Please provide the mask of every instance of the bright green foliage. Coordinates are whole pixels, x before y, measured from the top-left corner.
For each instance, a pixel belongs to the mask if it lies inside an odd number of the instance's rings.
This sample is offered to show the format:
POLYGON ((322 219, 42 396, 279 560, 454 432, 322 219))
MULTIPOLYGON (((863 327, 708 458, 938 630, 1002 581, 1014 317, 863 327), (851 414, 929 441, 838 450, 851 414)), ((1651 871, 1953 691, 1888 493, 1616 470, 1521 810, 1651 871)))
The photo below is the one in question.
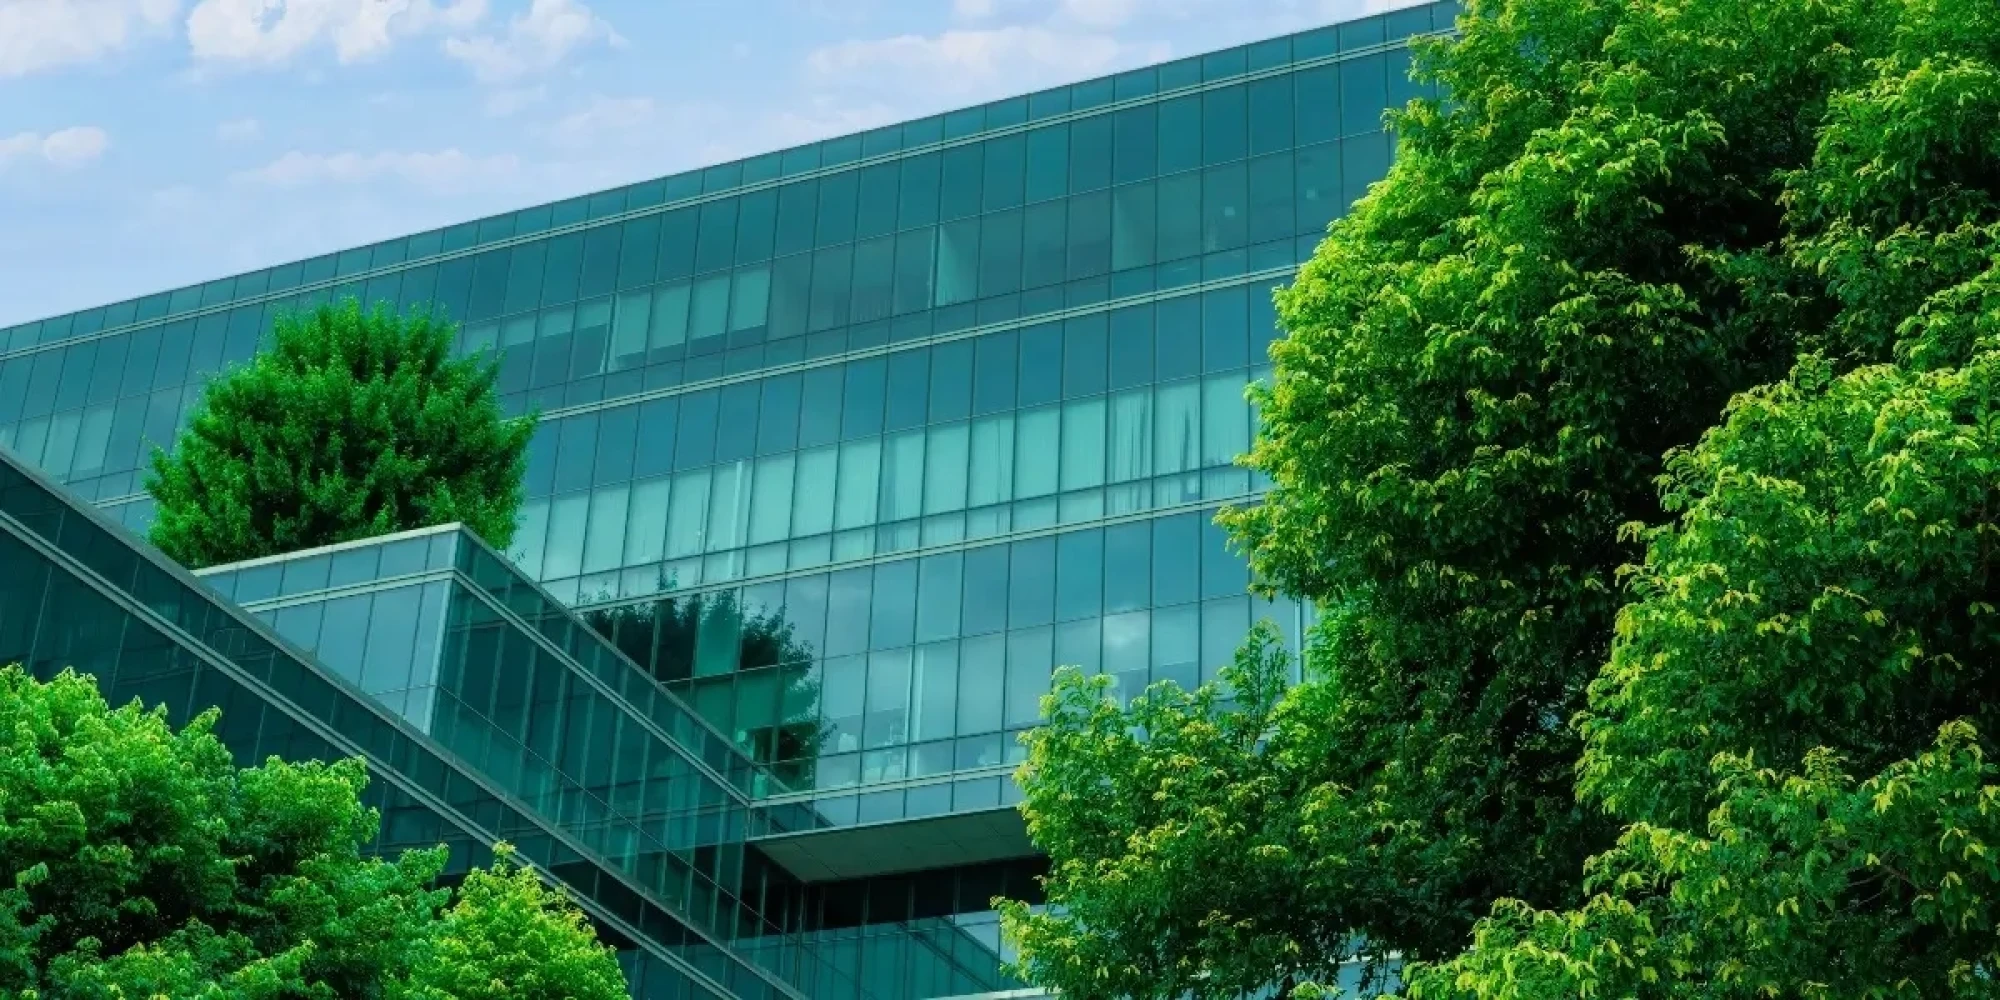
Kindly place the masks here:
POLYGON ((209 1000, 388 1000, 514 962, 555 960, 576 977, 576 997, 610 996, 582 990, 619 972, 574 913, 542 907, 537 918, 519 912, 525 889, 488 890, 494 880, 518 881, 520 874, 475 875, 459 902, 443 913, 451 892, 433 886, 446 861, 444 849, 407 852, 395 859, 367 856, 380 820, 357 798, 367 780, 361 762, 289 764, 278 760, 240 770, 213 732, 213 710, 174 732, 160 709, 109 708, 90 679, 66 672, 45 684, 12 666, 0 670, 0 882, 0 996, 112 1000, 163 997, 209 1000), (520 953, 502 955, 490 940, 495 926, 506 926, 520 953))
POLYGON ((1426 57, 1453 100, 1400 113, 1398 164, 1327 240, 1278 304, 1286 327, 1253 463, 1277 483, 1267 503, 1227 518, 1264 582, 1322 603, 1302 682, 1281 699, 1263 744, 1194 743, 1144 750, 1121 734, 1158 723, 1099 706, 1074 682, 1061 691, 1027 777, 1030 827, 1055 858, 1056 886, 1091 905, 1016 925, 1030 974, 1075 996, 1223 995, 1322 973, 1364 935, 1370 954, 1439 961, 1414 977, 1422 997, 1995 996, 2000 782, 1987 768, 2000 715, 1992 627, 2000 458, 2000 4, 1975 0, 1473 0, 1459 41, 1426 57), (1218 877, 1142 878, 1161 824, 1218 877), (1182 774, 1252 782, 1254 807, 1179 780, 1182 774), (1091 810, 1138 818, 1132 838, 1091 834, 1091 810), (1175 811, 1207 808, 1242 822, 1198 822, 1175 811), (1238 956, 1274 956, 1260 980, 1238 956))
POLYGON ((2000 725, 2000 636, 1994 616, 1996 544, 2000 544, 2000 10, 1988 0, 1884 0, 1875 19, 1829 5, 1819 17, 1878 40, 1865 76, 1834 94, 1814 159, 1788 178, 1790 233, 1778 261, 1832 306, 1822 355, 1805 357, 1788 380, 1739 398, 1722 427, 1674 459, 1666 497, 1678 520, 1651 532, 1634 604, 1622 614, 1610 662, 1591 689, 1581 787, 1590 799, 1631 824, 1618 848, 1593 862, 1592 896, 1579 910, 1541 912, 1509 903, 1480 929, 1474 951, 1416 977, 1421 997, 1675 996, 1994 997, 2000 949, 2000 775, 1990 760, 2000 725))
POLYGON ((381 307, 369 312, 348 300, 301 315, 280 315, 269 344, 253 361, 214 380, 171 454, 156 450, 147 487, 159 504, 151 540, 166 553, 191 567, 205 566, 457 521, 503 550, 512 539, 533 418, 503 419, 494 396, 495 365, 486 357, 452 359, 454 328, 420 312, 401 318, 381 307))
POLYGON ((1733 393, 1781 375, 1792 359, 1793 329, 1740 290, 1734 254, 1780 238, 1779 171, 1808 157, 1829 79, 1850 71, 1841 36, 1812 15, 1822 1, 1487 0, 1471 3, 1460 41, 1429 57, 1455 105, 1416 104, 1397 117, 1399 160, 1387 179, 1339 224, 1278 303, 1289 337, 1274 346, 1275 385, 1258 395, 1266 423, 1250 460, 1277 483, 1267 502, 1226 518, 1266 582, 1333 605, 1314 675, 1339 693, 1325 697, 1322 784, 1348 800, 1313 824, 1318 851, 1381 870, 1386 893, 1329 885, 1346 927, 1407 955, 1447 953, 1498 895, 1551 903, 1570 897, 1585 857, 1610 843, 1614 828, 1573 800, 1577 737, 1567 724, 1606 653, 1618 603, 1616 571, 1638 553, 1618 538, 1618 525, 1660 516, 1655 481, 1668 448, 1693 443, 1733 393))
POLYGON ((1050 909, 1035 914, 1014 900, 1000 904, 1008 932, 1022 945, 1022 972, 1031 980, 1076 1000, 1230 995, 1274 982, 1328 976, 1353 950, 1346 939, 1300 942, 1300 928, 1336 925, 1340 900, 1317 893, 1319 859, 1300 847, 1302 763, 1286 751, 1299 743, 1301 719, 1289 715, 1285 679, 1291 665, 1276 631, 1261 623, 1217 683, 1187 693, 1170 682, 1154 686, 1123 709, 1107 696, 1109 677, 1062 669, 1044 702, 1047 724, 1026 736, 1030 755, 1021 772, 1030 834, 1054 862, 1044 884, 1050 909))
POLYGON ((0 870, 8 887, 0 898, 0 994, 39 989, 49 996, 381 997, 447 894, 427 888, 445 863, 442 850, 409 853, 396 860, 364 857, 378 820, 356 798, 366 779, 359 762, 293 765, 276 760, 242 771, 212 733, 213 711, 173 732, 160 709, 108 708, 90 679, 66 672, 45 685, 13 666, 0 671, 0 870))
POLYGON ((625 1000, 627 987, 611 949, 597 941, 583 914, 561 893, 545 886, 531 870, 514 866, 512 852, 502 844, 494 870, 473 872, 459 888, 459 899, 445 915, 440 933, 413 969, 408 1000, 625 1000))

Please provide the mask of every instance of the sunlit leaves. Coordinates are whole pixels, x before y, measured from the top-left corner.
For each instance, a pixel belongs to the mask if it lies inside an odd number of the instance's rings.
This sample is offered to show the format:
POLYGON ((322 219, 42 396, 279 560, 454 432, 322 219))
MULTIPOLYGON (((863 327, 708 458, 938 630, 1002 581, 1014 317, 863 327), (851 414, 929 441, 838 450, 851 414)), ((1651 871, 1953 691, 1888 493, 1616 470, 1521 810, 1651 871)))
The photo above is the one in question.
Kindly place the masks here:
POLYGON ((493 391, 496 371, 489 357, 451 358, 455 328, 420 312, 401 318, 382 308, 367 312, 350 299, 300 315, 280 315, 265 351, 212 382, 171 454, 156 450, 147 488, 159 504, 151 540, 164 551, 190 566, 217 564, 455 521, 464 523, 490 543, 504 548, 512 539, 532 419, 502 419, 493 391))
POLYGON ((161 708, 108 707, 89 678, 66 672, 42 684, 17 667, 0 668, 0 898, 0 994, 17 997, 334 1000, 505 996, 615 1000, 626 995, 617 962, 574 908, 519 869, 471 874, 456 900, 436 883, 447 861, 443 848, 379 857, 367 854, 380 818, 358 799, 368 779, 360 761, 288 763, 276 759, 242 770, 215 735, 212 710, 175 731, 161 708))

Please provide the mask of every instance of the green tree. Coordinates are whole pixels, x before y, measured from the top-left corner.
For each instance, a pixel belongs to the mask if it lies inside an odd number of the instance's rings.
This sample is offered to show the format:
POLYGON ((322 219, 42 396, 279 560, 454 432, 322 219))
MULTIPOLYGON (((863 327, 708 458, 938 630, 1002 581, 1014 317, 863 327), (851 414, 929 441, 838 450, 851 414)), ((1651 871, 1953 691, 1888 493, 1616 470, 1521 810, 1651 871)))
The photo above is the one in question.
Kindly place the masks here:
POLYGON ((109 707, 91 679, 67 671, 44 684, 17 667, 0 668, 0 874, 0 996, 85 998, 164 997, 224 1000, 436 997, 435 984, 491 981, 528 960, 548 960, 576 975, 566 995, 593 1000, 624 995, 615 961, 572 910, 528 893, 516 871, 474 875, 456 903, 436 883, 447 859, 443 847, 378 858, 363 852, 376 836, 380 817, 359 802, 366 778, 361 761, 292 764, 275 759, 241 770, 212 731, 218 714, 209 710, 175 732, 161 708, 109 707))
POLYGON ((1355 952, 1357 941, 1309 939, 1312 928, 1341 927, 1340 900, 1318 892, 1324 880, 1300 834, 1309 804, 1300 784, 1314 769, 1286 752, 1306 704, 1286 695, 1291 662, 1276 629, 1261 622, 1216 683, 1188 692, 1170 683, 1155 686, 1122 707, 1111 695, 1112 677, 1062 668, 1044 705, 1046 722, 1025 737, 1030 754, 1019 775, 1031 837, 1052 859, 1043 883, 1048 907, 1032 909, 1013 899, 999 903, 1009 933, 1022 949, 1025 973, 1042 984, 1060 983, 1064 996, 1173 998, 1239 993, 1235 984, 1279 984, 1283 994, 1304 981, 1329 981, 1355 952))
MULTIPOLYGON (((1118 995, 1102 986, 1109 968, 1171 965, 1215 995, 1320 975, 1365 942, 1368 955, 1449 956, 1497 897, 1553 906, 1576 898, 1585 859, 1615 842, 1616 822, 1575 799, 1579 735, 1569 724, 1607 655, 1619 603, 1618 570, 1642 551, 1618 527, 1662 517, 1656 485, 1666 451, 1695 442, 1734 393, 1783 376, 1796 354, 1800 314, 1819 308, 1765 273, 1790 273, 1758 254, 1783 239, 1783 172, 1809 160, 1832 83, 1858 72, 1849 36, 1818 13, 1826 0, 1472 0, 1455 41, 1424 44, 1417 66, 1452 97, 1391 112, 1399 150, 1390 174, 1339 222, 1277 303, 1287 336, 1273 346, 1274 384, 1255 393, 1264 420, 1250 461, 1275 483, 1264 502, 1224 517, 1264 586, 1317 602, 1323 611, 1301 683, 1277 713, 1300 723, 1277 726, 1255 756, 1283 765, 1267 827, 1178 828, 1176 836, 1221 838, 1214 855, 1290 852, 1299 886, 1279 894, 1249 878, 1159 884, 1091 920, 1058 915, 1023 950, 1027 974, 1073 998, 1118 995), (1079 941, 1163 911, 1188 917, 1163 958, 1142 958, 1146 943, 1072 963, 1050 945, 1058 926, 1079 941), (1269 969, 1222 960, 1247 933, 1279 959, 1269 969)), ((1140 850, 1133 840, 1082 841, 1074 860, 1115 870, 1140 850)), ((1025 805, 1047 843, 1065 845, 1033 783, 1068 767, 1031 766, 1025 805)), ((1171 996, 1168 983, 1134 996, 1171 996)), ((1089 743, 1062 751, 1096 757, 1089 743)))
POLYGON ((413 968, 407 1000, 622 1000, 627 996, 626 983, 610 949, 597 941, 583 914, 561 893, 544 885, 531 870, 515 866, 512 851, 503 845, 492 871, 473 871, 458 889, 459 898, 444 915, 442 925, 413 968))
POLYGON ((1644 532, 1648 550, 1606 666, 1591 687, 1578 784, 1587 799, 1628 824, 1616 847, 1590 862, 1588 898, 1564 909, 1502 903, 1462 957, 1415 972, 1412 993, 1424 997, 1994 997, 2000 952, 2000 771, 1991 760, 2000 723, 2000 624, 1994 620, 2000 515, 2000 10, 1986 0, 1885 0, 1881 4, 1822 5, 1816 17, 1870 44, 1863 73, 1832 92, 1812 160, 1786 176, 1787 236, 1778 255, 1787 288, 1807 287, 1833 310, 1789 378, 1736 399, 1723 425, 1671 460, 1665 496, 1675 520, 1644 532))
POLYGON ((2000 949, 2000 772, 1991 761, 2000 708, 1993 607, 2000 499, 2000 8, 1986 0, 1474 0, 1459 43, 1431 56, 1454 101, 1401 114, 1402 160, 1279 298, 1287 329, 1254 460, 1279 484, 1269 503, 1230 518, 1265 581, 1324 603, 1302 683, 1282 697, 1259 744, 1124 746, 1114 724, 1079 722, 1074 681, 1050 702, 1058 737, 1039 736, 1026 773, 1032 829, 1058 847, 1056 888, 1113 904, 1033 921, 1010 911, 1029 973, 1073 996, 1168 996, 1122 973, 1171 967, 1170 986, 1212 996, 1318 976, 1361 933, 1373 952, 1400 948, 1416 997, 1994 997, 2000 949), (1247 767, 1281 803, 1238 806, 1201 791, 1231 823, 1178 819, 1097 841, 1066 835, 1083 821, 1059 792, 1096 787, 1103 811, 1189 794, 1178 777, 1247 767), (1126 870, 1164 833, 1238 874, 1181 885, 1143 882, 1126 870), (1226 942, 1249 931, 1270 967, 1231 965, 1226 942), (1256 856, 1297 891, 1241 884, 1256 856), (1153 919, 1175 934, 1120 940, 1153 919))
POLYGON ((457 521, 501 549, 510 544, 522 495, 521 480, 535 418, 503 419, 494 394, 496 367, 487 356, 453 359, 454 327, 420 311, 401 318, 381 306, 367 312, 351 299, 303 313, 280 315, 266 350, 212 382, 172 452, 155 450, 147 487, 159 505, 150 538, 163 551, 191 567, 205 566, 457 521))

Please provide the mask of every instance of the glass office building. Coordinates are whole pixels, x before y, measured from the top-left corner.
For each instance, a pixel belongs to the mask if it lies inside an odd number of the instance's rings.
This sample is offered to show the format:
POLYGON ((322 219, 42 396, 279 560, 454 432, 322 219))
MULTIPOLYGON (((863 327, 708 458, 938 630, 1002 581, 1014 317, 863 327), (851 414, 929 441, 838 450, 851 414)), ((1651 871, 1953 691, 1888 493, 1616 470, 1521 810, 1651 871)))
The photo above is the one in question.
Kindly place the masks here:
POLYGON ((1210 521, 1217 506, 1254 501, 1264 484, 1232 462, 1249 445, 1256 417, 1244 396, 1276 334, 1270 295, 1392 158, 1381 112, 1420 93, 1407 77, 1410 38, 1450 30, 1455 3, 1406 9, 0 330, 0 445, 112 521, 143 530, 152 513, 141 470, 149 448, 170 443, 211 375, 252 355, 275 313, 348 296, 397 308, 432 306, 460 323, 460 349, 498 351, 504 406, 541 412, 516 544, 503 554, 452 527, 211 571, 204 599, 280 642, 285 655, 470 776, 577 856, 542 866, 553 877, 621 886, 624 919, 653 912, 696 950, 656 949, 681 989, 736 995, 931 997, 1012 991, 989 899, 1031 895, 1039 863, 1024 831, 1010 774, 1057 663, 1110 672, 1127 695, 1161 679, 1193 684, 1214 674, 1255 619, 1272 618, 1296 642, 1309 609, 1248 597, 1246 568, 1210 521))

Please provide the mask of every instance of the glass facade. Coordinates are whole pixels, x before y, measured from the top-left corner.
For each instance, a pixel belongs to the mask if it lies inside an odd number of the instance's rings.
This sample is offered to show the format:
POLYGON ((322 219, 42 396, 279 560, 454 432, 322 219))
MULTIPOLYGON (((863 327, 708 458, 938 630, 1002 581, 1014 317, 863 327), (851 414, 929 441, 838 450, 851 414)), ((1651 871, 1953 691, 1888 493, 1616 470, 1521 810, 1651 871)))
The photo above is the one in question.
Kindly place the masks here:
POLYGON ((516 543, 504 555, 452 527, 223 568, 205 575, 215 602, 285 640, 292 655, 503 796, 524 822, 545 824, 590 867, 709 950, 658 952, 694 967, 712 992, 925 997, 1011 990, 988 902, 996 892, 1031 895, 1038 864, 1021 830, 1010 773, 1056 664, 1108 671, 1126 696, 1155 681, 1210 678, 1255 619, 1272 618, 1296 644, 1311 609, 1248 597, 1246 568, 1210 521, 1218 505, 1254 501, 1266 484, 1235 464, 1258 419, 1244 396, 1277 333, 1270 295, 1393 157, 1381 113, 1422 92, 1407 77, 1411 37, 1450 31, 1458 4, 1446 0, 0 330, 0 444, 120 524, 143 530, 153 507, 141 489, 145 454, 173 439, 210 376, 251 356, 276 313, 348 296, 400 309, 431 306, 458 323, 461 351, 496 351, 504 407, 539 412, 516 543))
MULTIPOLYGON (((854 928, 827 924, 827 895, 880 892, 867 881, 836 888, 808 885, 749 845, 755 838, 815 831, 840 825, 801 801, 785 802, 785 788, 636 663, 626 657, 477 538, 454 525, 206 569, 201 580, 442 746, 452 756, 591 849, 596 858, 692 927, 796 988, 815 996, 859 996, 852 953, 866 943, 871 980, 947 984, 951 995, 1019 986, 1002 974, 994 944, 961 925, 964 914, 894 917, 886 899, 854 928)), ((996 869, 1003 881, 1014 870, 1012 891, 1032 893, 1021 865, 996 869)))

